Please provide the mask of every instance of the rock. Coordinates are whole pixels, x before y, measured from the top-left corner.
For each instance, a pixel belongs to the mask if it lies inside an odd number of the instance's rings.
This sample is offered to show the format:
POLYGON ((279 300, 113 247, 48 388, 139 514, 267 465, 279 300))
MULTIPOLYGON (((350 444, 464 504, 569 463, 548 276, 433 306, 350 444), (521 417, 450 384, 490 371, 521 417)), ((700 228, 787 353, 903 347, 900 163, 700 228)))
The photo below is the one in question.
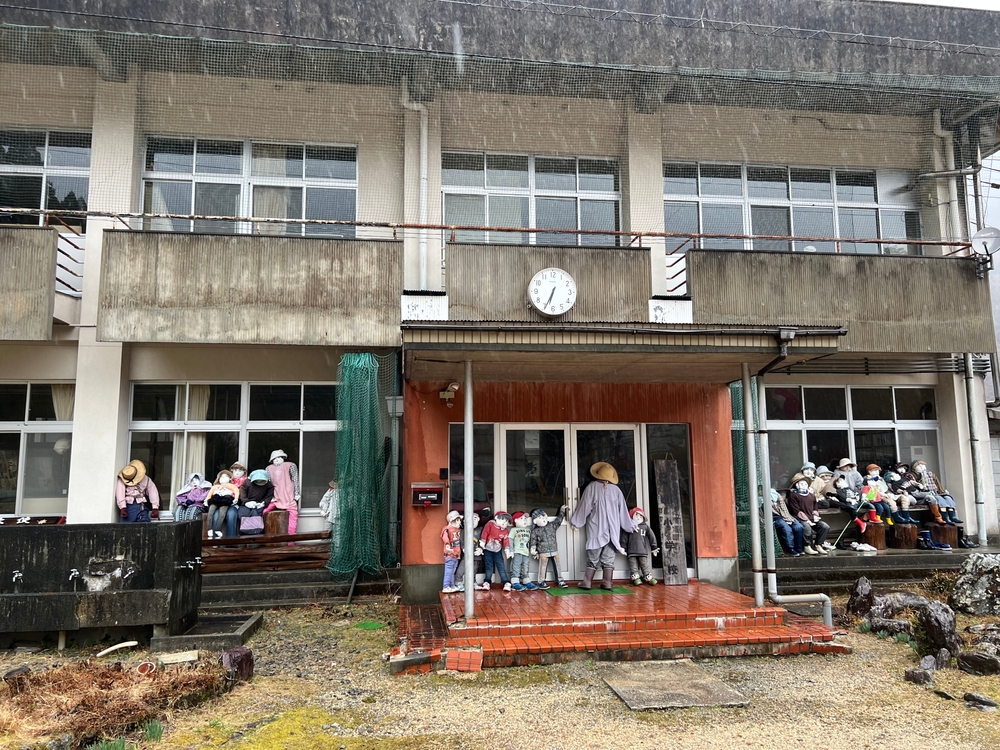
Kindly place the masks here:
POLYGON ((935 601, 930 601, 923 607, 917 608, 917 618, 926 633, 928 641, 935 650, 945 648, 952 653, 958 653, 961 648, 961 640, 957 632, 954 611, 945 604, 935 601))
POLYGON ((1000 674, 1000 659, 996 656, 976 651, 964 651, 957 655, 956 660, 958 667, 964 671, 976 675, 989 675, 1000 674))
POLYGON ((935 694, 944 699, 953 701, 958 700, 954 696, 947 692, 939 689, 934 691, 935 694))
POLYGON ((28 676, 31 671, 29 667, 25 665, 11 670, 4 674, 3 679, 9 687, 11 695, 16 695, 21 693, 27 688, 29 679, 28 676))
POLYGON ((985 706, 997 707, 998 703, 987 697, 977 693, 968 692, 963 695, 963 699, 968 702, 978 703, 985 706))
POLYGON ((971 709, 976 710, 983 712, 996 712, 998 707, 992 706, 987 706, 982 704, 971 702, 966 702, 966 706, 971 709))
POLYGON ((231 684, 239 682, 252 680, 254 673, 254 658, 252 650, 244 645, 225 650, 220 657, 221 664, 227 671, 227 676, 231 684))
POLYGON ((982 624, 974 624, 966 627, 966 631, 970 633, 977 634, 982 633, 986 630, 986 626, 982 624))
POLYGON ((937 667, 937 658, 933 655, 927 655, 921 658, 919 666, 922 670, 933 673, 937 667))
POLYGON ((945 648, 940 648, 936 656, 936 669, 947 669, 950 665, 952 656, 950 651, 945 648))
POLYGON ((933 672, 919 668, 910 668, 905 670, 904 677, 905 680, 920 685, 930 685, 933 681, 933 672))
POLYGON ((871 583, 867 578, 862 576, 857 580, 852 589, 851 593, 846 609, 848 614, 859 617, 864 617, 868 615, 875 603, 875 597, 871 583))
POLYGON ((1000 554, 973 553, 968 556, 959 571, 959 576, 949 600, 950 604, 956 609, 967 614, 980 615, 1000 614, 1000 554))

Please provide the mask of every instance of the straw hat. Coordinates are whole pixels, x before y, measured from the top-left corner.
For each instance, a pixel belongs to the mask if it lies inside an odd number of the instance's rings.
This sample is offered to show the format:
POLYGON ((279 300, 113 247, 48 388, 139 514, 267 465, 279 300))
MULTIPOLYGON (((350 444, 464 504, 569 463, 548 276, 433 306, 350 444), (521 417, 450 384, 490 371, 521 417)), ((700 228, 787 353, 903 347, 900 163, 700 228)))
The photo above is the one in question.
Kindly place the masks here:
POLYGON ((132 461, 118 473, 118 476, 126 486, 135 486, 145 478, 146 474, 146 467, 142 461, 137 459, 132 461))
POLYGON ((848 458, 844 458, 840 460, 840 461, 837 467, 838 471, 849 467, 856 467, 856 464, 848 458))
POLYGON ((590 471, 591 475, 597 479, 610 482, 617 485, 619 481, 618 475, 616 469, 610 464, 606 462, 597 462, 591 466, 590 471))

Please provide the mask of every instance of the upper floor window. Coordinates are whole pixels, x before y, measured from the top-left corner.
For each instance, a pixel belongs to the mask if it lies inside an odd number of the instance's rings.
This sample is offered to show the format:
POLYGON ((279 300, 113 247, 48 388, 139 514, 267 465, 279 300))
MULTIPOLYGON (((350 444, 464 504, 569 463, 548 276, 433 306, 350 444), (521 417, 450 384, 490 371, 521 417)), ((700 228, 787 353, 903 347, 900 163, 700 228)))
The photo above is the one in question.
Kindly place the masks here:
POLYGON ((920 216, 905 193, 897 189, 891 178, 898 175, 866 170, 666 162, 663 166, 665 231, 690 234, 753 235, 754 239, 704 238, 699 241, 700 247, 711 249, 743 249, 870 254, 920 255, 920 246, 903 242, 878 244, 855 241, 865 239, 921 239, 920 216), (817 238, 791 241, 790 236, 817 238))
POLYGON ((308 224, 303 220, 329 220, 352 221, 356 219, 357 187, 357 149, 352 146, 268 143, 244 141, 151 137, 147 140, 144 167, 143 212, 149 214, 178 214, 182 215, 284 219, 289 221, 253 222, 227 220, 148 218, 143 224, 145 229, 215 233, 244 233, 344 237, 354 237, 354 225, 308 224))
MULTIPOLYGON (((612 232, 620 230, 620 190, 618 161, 610 159, 551 157, 524 155, 444 152, 442 158, 443 214, 445 224, 472 227, 555 229, 612 232)), ((473 230, 456 231, 456 241, 548 245, 619 245, 618 235, 576 234, 565 232, 508 232, 473 230)))
POLYGON ((81 216, 60 216, 53 220, 41 214, 3 214, 2 208, 20 208, 40 210, 62 210, 83 211, 87 209, 91 147, 90 133, 48 131, 0 130, 0 224, 71 226, 78 234, 86 230, 86 218, 81 216))

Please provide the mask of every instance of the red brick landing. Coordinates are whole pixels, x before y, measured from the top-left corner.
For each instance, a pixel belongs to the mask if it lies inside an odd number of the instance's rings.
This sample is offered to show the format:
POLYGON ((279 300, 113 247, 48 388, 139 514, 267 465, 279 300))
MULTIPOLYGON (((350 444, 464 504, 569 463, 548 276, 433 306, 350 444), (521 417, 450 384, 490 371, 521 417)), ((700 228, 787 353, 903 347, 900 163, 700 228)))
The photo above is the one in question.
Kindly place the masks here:
POLYGON ((400 637, 404 651, 427 651, 436 662, 442 651, 482 650, 482 668, 552 663, 590 658, 613 661, 809 653, 851 653, 848 646, 834 642, 834 631, 814 621, 791 614, 776 606, 755 607, 752 598, 702 582, 683 586, 638 586, 629 594, 551 596, 544 592, 476 592, 475 617, 464 621, 464 594, 441 594, 441 606, 405 606, 401 608, 400 637))

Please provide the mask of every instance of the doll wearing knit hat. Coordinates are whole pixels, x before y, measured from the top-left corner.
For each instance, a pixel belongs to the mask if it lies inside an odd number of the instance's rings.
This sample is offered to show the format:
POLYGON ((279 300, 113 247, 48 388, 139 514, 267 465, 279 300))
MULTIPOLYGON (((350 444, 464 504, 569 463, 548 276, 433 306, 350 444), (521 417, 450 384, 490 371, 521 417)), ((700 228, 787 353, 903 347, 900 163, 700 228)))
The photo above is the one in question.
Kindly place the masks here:
POLYGON ((639 585, 644 582, 650 585, 656 585, 657 581, 652 574, 651 555, 659 555, 659 546, 656 536, 645 520, 644 512, 638 507, 630 510, 630 516, 636 525, 636 530, 630 533, 622 531, 621 538, 621 545, 626 550, 631 578, 633 585, 639 585))

